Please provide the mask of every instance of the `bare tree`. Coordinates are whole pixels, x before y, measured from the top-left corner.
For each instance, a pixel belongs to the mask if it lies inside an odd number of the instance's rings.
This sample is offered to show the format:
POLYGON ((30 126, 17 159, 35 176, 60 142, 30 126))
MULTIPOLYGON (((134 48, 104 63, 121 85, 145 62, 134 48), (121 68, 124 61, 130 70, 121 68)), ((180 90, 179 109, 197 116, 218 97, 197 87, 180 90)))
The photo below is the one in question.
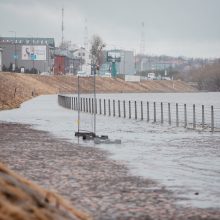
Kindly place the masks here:
POLYGON ((102 40, 100 36, 96 35, 95 34, 92 38, 91 43, 91 48, 90 52, 92 57, 92 61, 94 65, 99 66, 101 65, 103 61, 103 57, 102 57, 103 55, 102 50, 105 46, 105 45, 102 40))
POLYGON ((212 64, 208 64, 200 68, 191 70, 190 74, 192 81, 194 81, 198 82, 199 89, 203 90, 214 91, 220 91, 220 64, 218 60, 216 62, 212 64))

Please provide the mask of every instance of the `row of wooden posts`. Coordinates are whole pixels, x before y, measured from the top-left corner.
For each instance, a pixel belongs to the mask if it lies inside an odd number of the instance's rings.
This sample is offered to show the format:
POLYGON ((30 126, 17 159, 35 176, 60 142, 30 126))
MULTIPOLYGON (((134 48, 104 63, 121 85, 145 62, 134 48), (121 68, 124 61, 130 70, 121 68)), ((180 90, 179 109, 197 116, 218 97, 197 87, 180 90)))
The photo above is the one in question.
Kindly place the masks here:
POLYGON ((116 117, 131 118, 143 120, 146 119, 148 123, 151 119, 154 123, 159 122, 162 124, 165 122, 165 113, 167 113, 166 116, 168 124, 171 125, 174 119, 174 124, 178 127, 182 124, 185 128, 190 127, 194 129, 200 128, 203 129, 207 128, 213 132, 215 131, 214 110, 213 106, 210 107, 210 117, 207 117, 208 121, 209 122, 205 121, 205 114, 206 114, 204 105, 201 106, 201 121, 196 121, 196 106, 194 103, 192 106, 192 115, 189 115, 189 111, 187 111, 187 105, 185 104, 181 107, 183 107, 182 118, 184 119, 180 122, 180 109, 178 103, 176 103, 174 108, 172 104, 173 111, 171 111, 171 103, 160 103, 152 102, 145 102, 146 107, 144 110, 144 102, 142 101, 139 102, 135 101, 125 101, 105 99, 98 99, 82 97, 79 100, 78 97, 72 97, 61 95, 58 96, 58 101, 61 106, 74 110, 87 113, 94 114, 106 115, 116 117), (151 104, 153 108, 150 112, 150 104, 151 104), (166 105, 167 112, 164 110, 166 105), (191 122, 189 124, 189 118, 191 122), (174 113, 175 115, 173 120, 174 113))

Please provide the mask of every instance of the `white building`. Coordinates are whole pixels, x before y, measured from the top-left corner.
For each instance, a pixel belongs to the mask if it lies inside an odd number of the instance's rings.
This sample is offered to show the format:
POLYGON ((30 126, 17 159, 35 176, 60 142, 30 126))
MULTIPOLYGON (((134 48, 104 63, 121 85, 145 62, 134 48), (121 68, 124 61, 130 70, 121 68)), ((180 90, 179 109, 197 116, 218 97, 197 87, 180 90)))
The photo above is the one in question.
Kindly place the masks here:
POLYGON ((91 73, 91 62, 89 50, 88 52, 85 48, 81 47, 79 48, 75 50, 74 49, 73 55, 74 53, 74 57, 82 59, 81 60, 80 71, 82 74, 82 72, 86 74, 86 75, 90 75, 91 73))

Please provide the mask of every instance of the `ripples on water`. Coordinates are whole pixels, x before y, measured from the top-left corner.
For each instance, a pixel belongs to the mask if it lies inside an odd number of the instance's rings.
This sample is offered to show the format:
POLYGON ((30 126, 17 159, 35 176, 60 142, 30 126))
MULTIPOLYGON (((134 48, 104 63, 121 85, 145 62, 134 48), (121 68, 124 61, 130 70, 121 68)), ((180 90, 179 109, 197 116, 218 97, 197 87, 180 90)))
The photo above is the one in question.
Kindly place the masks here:
MULTIPOLYGON (((149 123, 145 121, 124 119, 97 115, 97 130, 98 134, 107 134, 112 139, 122 139, 122 145, 98 145, 95 146, 112 152, 112 158, 124 161, 130 169, 131 173, 153 179, 173 190, 177 197, 182 198, 181 203, 202 207, 220 207, 220 192, 219 188, 220 182, 220 133, 200 132, 164 125, 149 123)), ((77 144, 79 140, 74 137, 74 133, 77 129, 77 113, 63 108, 57 105, 57 96, 41 96, 23 104, 21 108, 9 111, 4 111, 0 112, 0 120, 5 121, 10 121, 23 123, 34 124, 34 128, 48 131, 57 136, 66 138, 77 144)), ((119 94, 114 96, 120 99, 147 99, 150 101, 172 101, 174 102, 182 100, 183 104, 187 100, 191 103, 206 100, 207 104, 214 104, 220 107, 220 93, 207 94, 205 98, 203 93, 196 94, 119 94)), ((82 126, 93 127, 93 120, 89 114, 81 113, 81 120, 82 126)), ((106 94, 97 96, 108 98, 114 97, 106 94)), ((82 144, 92 146, 91 142, 86 143, 81 141, 82 144)))

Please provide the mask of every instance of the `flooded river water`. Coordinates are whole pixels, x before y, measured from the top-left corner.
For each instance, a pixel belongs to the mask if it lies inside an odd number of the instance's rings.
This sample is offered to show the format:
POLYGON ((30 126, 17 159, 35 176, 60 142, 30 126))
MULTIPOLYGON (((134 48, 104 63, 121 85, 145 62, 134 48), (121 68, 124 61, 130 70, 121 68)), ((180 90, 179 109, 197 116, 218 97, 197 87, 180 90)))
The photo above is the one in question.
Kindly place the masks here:
MULTIPOLYGON (((49 95, 47 96, 40 96, 22 104, 21 108, 7 111, 0 111, 0 121, 14 122, 32 124, 34 128, 48 131, 54 135, 60 137, 65 138, 72 142, 96 147, 104 149, 112 153, 112 159, 121 160, 129 167, 131 174, 153 179, 159 183, 164 185, 169 189, 173 191, 176 197, 180 198, 179 202, 187 206, 208 207, 220 208, 220 192, 219 188, 220 182, 220 133, 201 132, 165 125, 161 125, 139 120, 130 120, 116 117, 116 118, 97 115, 97 133, 108 135, 110 139, 121 139, 123 143, 119 145, 109 144, 110 145, 102 144, 96 145, 92 142, 84 142, 75 138, 74 133, 77 129, 77 112, 71 110, 65 109, 57 104, 57 95, 49 95)), ((116 97, 119 99, 131 99, 138 100, 147 99, 151 101, 177 102, 178 101, 191 103, 206 104, 212 105, 220 107, 220 93, 198 93, 194 94, 136 94, 98 95, 98 97, 103 97, 107 98, 116 97)), ((86 113, 81 113, 82 124, 90 126, 93 122, 91 116, 86 113)))

